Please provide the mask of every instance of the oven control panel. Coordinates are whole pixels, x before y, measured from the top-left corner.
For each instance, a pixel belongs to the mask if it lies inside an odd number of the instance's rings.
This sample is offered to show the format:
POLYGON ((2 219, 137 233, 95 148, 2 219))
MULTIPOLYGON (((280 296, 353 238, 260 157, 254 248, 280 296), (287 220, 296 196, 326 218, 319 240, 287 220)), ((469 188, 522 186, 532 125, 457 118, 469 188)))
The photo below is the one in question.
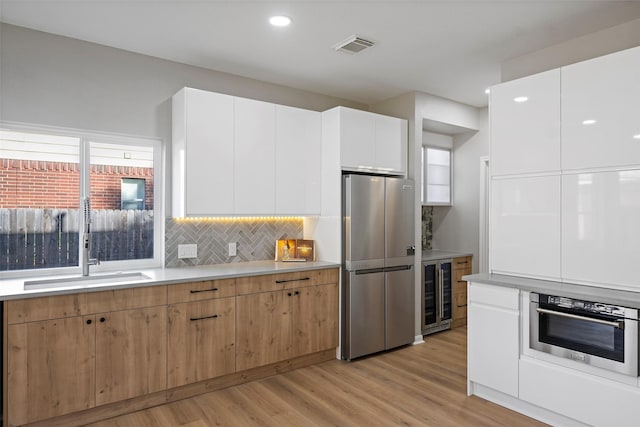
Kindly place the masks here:
POLYGON ((575 310, 580 310, 586 312, 596 313, 619 317, 625 317, 625 307, 623 307, 607 304, 574 299, 570 298, 557 296, 540 294, 540 303, 575 310))

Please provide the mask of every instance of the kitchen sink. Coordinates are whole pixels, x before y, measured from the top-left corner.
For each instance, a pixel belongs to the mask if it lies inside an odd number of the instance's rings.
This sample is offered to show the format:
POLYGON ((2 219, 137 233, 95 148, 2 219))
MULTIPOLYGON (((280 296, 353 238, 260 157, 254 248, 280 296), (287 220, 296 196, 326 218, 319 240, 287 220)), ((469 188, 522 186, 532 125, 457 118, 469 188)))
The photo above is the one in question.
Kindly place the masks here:
POLYGON ((151 280, 151 277, 139 272, 133 272, 131 273, 118 273, 98 275, 69 277, 52 279, 35 280, 25 281, 24 286, 25 290, 41 289, 63 287, 87 287, 104 284, 116 285, 121 284, 131 284, 151 280))

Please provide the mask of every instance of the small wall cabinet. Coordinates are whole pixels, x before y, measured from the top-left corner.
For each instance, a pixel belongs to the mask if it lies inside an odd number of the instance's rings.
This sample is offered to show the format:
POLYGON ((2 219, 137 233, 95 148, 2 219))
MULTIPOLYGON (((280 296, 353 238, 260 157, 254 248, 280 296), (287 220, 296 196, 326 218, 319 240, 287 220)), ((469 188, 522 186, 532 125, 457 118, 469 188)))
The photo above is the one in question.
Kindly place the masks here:
POLYGON ((406 173, 407 157, 408 131, 406 120, 344 107, 337 107, 323 113, 323 121, 327 117, 324 131, 331 135, 330 137, 324 136, 325 140, 339 148, 340 154, 340 165, 343 170, 384 173, 401 175, 406 173))

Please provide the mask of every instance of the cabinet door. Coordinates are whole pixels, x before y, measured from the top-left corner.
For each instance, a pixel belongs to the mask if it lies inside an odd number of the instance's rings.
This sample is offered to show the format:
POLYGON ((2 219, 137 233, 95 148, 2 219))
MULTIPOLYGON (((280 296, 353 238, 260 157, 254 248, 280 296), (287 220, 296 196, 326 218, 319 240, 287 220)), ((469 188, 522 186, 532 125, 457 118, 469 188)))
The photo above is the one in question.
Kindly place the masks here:
POLYGON ((338 346, 338 283, 326 285, 307 287, 294 290, 292 301, 292 349, 290 357, 294 357, 334 348, 338 346))
POLYGON ((560 176, 555 176, 497 179, 492 180, 491 197, 491 268, 494 273, 513 274, 536 278, 560 279, 560 176))
POLYGON ((187 215, 233 214, 233 199, 234 189, 232 181, 233 173, 234 120, 233 97, 226 95, 193 89, 187 89, 185 117, 186 127, 184 149, 173 154, 174 172, 184 179, 179 188, 185 195, 187 215))
POLYGON ((375 119, 375 168, 383 170, 387 170, 390 172, 406 172, 408 135, 407 122, 408 121, 392 117, 376 114, 375 119))
POLYGON ((234 98, 235 123, 234 130, 235 131, 233 181, 234 179, 234 214, 272 214, 275 210, 275 104, 241 98, 234 98))
POLYGON ((276 110, 275 186, 275 213, 293 215, 320 215, 321 136, 321 113, 302 109, 277 105, 276 110))
POLYGON ((568 66, 562 68, 562 169, 572 169, 634 165, 640 164, 640 127, 638 123, 640 107, 640 47, 630 49, 568 66))
POLYGON ((236 300, 237 319, 236 326, 236 369, 239 371, 287 359, 291 352, 291 315, 290 308, 293 291, 289 290, 238 296, 236 300))
POLYGON ((469 380, 501 392, 517 397, 518 393, 519 330, 519 311, 499 305, 503 301, 512 302, 517 308, 519 291, 515 289, 499 288, 492 286, 471 284, 468 312, 468 372, 469 380))
POLYGON ((562 226, 562 270, 563 280, 600 285, 617 285, 637 287, 640 268, 638 261, 638 243, 640 239, 640 170, 619 171, 563 175, 562 226))
POLYGON ((96 405, 101 405, 166 389, 166 362, 167 346, 166 333, 167 329, 166 306, 153 307, 113 312, 96 315, 96 405))
POLYGON ((10 391, 6 396, 8 405, 7 421, 12 425, 20 425, 95 407, 95 316, 78 316, 68 318, 10 325, 7 330, 7 386, 10 391))
POLYGON ((171 388, 235 372, 235 298, 222 298, 195 302, 170 305, 168 311, 168 387, 171 388))
POLYGON ((375 150, 375 116, 369 112, 346 108, 340 108, 340 124, 341 132, 340 139, 341 167, 349 169, 370 169, 374 167, 376 163, 375 150))
POLYGON ((498 85, 492 87, 490 97, 491 157, 491 175, 500 175, 538 172, 559 171, 560 165, 560 70, 556 69, 498 85))

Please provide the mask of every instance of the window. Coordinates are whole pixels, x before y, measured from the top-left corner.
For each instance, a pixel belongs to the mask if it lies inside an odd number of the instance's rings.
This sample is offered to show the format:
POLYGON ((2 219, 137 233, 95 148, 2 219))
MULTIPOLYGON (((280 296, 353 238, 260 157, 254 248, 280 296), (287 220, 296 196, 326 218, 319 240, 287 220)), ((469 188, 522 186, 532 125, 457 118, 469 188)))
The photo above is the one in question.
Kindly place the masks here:
POLYGON ((162 264, 161 215, 153 210, 161 204, 161 189, 155 177, 161 176, 161 146, 159 141, 103 134, 97 135, 84 132, 34 129, 13 129, 4 126, 0 131, 0 271, 19 272, 48 269, 64 272, 79 271, 83 256, 80 247, 80 231, 84 229, 84 217, 81 213, 81 199, 89 196, 91 209, 91 258, 100 258, 101 266, 91 266, 93 271, 100 270, 157 266, 162 264))
POLYGON ((422 147, 423 165, 422 177, 423 189, 422 201, 424 205, 451 205, 451 151, 448 149, 429 147, 422 147))

